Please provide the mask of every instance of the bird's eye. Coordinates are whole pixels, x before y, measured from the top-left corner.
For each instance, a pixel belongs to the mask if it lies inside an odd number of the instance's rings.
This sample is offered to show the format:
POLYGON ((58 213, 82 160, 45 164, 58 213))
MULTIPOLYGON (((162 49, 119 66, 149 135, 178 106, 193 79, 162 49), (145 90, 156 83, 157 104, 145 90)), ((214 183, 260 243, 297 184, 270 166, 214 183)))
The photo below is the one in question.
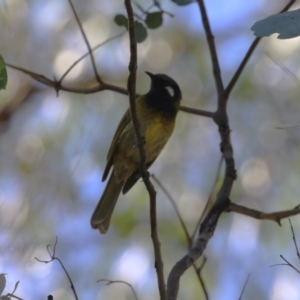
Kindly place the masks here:
POLYGON ((167 86, 165 87, 168 93, 171 97, 175 97, 174 96, 175 93, 173 88, 169 86, 167 86))

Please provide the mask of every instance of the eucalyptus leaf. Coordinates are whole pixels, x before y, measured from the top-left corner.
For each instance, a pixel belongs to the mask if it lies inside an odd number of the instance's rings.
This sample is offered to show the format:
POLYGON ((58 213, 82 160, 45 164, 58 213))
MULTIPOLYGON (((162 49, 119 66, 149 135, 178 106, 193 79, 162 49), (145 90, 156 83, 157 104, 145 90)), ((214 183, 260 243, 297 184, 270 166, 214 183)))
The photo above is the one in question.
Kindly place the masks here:
POLYGON ((135 28, 136 42, 139 43, 143 42, 147 37, 147 30, 145 26, 141 22, 137 21, 135 21, 135 28))
POLYGON ((180 6, 184 6, 192 3, 196 1, 193 0, 172 0, 173 2, 180 6))
POLYGON ((114 19, 115 23, 119 26, 123 26, 127 28, 125 29, 128 29, 128 20, 126 16, 121 14, 117 14, 119 15, 116 15, 114 19))
POLYGON ((288 39, 296 37, 300 35, 300 9, 296 10, 290 11, 270 16, 265 19, 259 21, 254 24, 251 28, 252 32, 253 30, 255 35, 258 37, 270 36, 272 34, 277 33, 279 34, 278 39, 288 39))
POLYGON ((159 11, 159 12, 148 13, 146 18, 145 21, 146 24, 148 28, 153 29, 159 28, 162 25, 163 21, 163 12, 159 11))

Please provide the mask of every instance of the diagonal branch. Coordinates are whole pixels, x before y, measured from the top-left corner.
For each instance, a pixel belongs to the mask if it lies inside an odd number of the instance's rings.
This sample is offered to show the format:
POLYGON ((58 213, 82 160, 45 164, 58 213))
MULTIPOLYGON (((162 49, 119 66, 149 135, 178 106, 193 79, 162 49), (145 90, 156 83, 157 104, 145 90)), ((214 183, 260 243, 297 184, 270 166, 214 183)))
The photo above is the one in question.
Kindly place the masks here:
MULTIPOLYGON (((256 47, 262 38, 258 37, 253 40, 253 41, 243 59, 235 73, 225 90, 224 94, 224 98, 227 100, 232 90, 240 76, 245 66, 249 60, 253 53, 256 47)), ((290 2, 279 12, 281 13, 287 11, 295 2, 295 0, 290 0, 290 2)))
POLYGON ((84 39, 86 45, 89 51, 89 53, 91 60, 95 76, 99 85, 102 85, 103 82, 98 73, 94 57, 93 52, 86 35, 84 31, 81 23, 77 14, 74 6, 71 0, 68 0, 69 3, 72 9, 74 15, 76 19, 78 25, 80 29, 82 35, 84 39))
POLYGON ((178 261, 172 269, 168 278, 167 286, 167 290, 168 300, 173 300, 177 299, 179 288, 179 279, 188 268, 193 265, 196 261, 203 253, 207 245, 208 241, 212 236, 217 225, 218 220, 222 212, 226 210, 229 204, 229 199, 216 204, 210 211, 205 219, 201 225, 200 230, 199 236, 194 246, 182 259, 178 261))
MULTIPOLYGON (((155 176, 154 174, 151 175, 156 184, 160 187, 167 197, 171 203, 179 220, 181 226, 184 232, 188 245, 188 249, 189 251, 192 247, 192 243, 193 239, 189 233, 175 201, 170 193, 163 185, 155 176)), ((210 299, 209 298, 206 286, 201 274, 201 272, 206 262, 206 258, 204 256, 203 264, 199 267, 197 267, 196 263, 193 263, 193 267, 199 281, 204 294, 206 300, 210 299)))
POLYGON ((166 295, 165 282, 163 270, 163 262, 160 247, 160 243, 157 230, 156 205, 156 192, 149 178, 149 174, 146 168, 146 154, 144 144, 144 139, 142 136, 141 129, 136 111, 136 81, 137 59, 137 48, 135 35, 134 16, 130 0, 124 0, 128 18, 128 27, 130 43, 130 56, 128 85, 127 83, 130 105, 131 116, 135 131, 140 155, 140 172, 148 192, 150 200, 150 218, 151 236, 154 249, 155 265, 157 276, 160 298, 162 300, 167 300, 166 295))
MULTIPOLYGON (((90 55, 90 52, 87 52, 73 63, 64 73, 59 80, 60 84, 64 79, 77 64, 85 58, 90 55)), ((128 31, 126 30, 114 36, 109 38, 103 42, 97 45, 90 50, 93 52, 104 45, 120 37, 126 33, 128 31)), ((105 83, 102 80, 101 84, 99 83, 100 85, 105 83)))
POLYGON ((46 264, 55 261, 53 260, 57 260, 59 263, 64 272, 67 277, 69 282, 74 296, 76 300, 79 300, 76 290, 76 289, 71 278, 71 277, 68 272, 62 261, 56 255, 56 249, 58 241, 58 240, 57 236, 56 239, 52 252, 50 249, 51 245, 47 245, 47 250, 50 257, 50 260, 44 260, 38 259, 36 256, 35 259, 39 262, 41 262, 46 264))
POLYGON ((224 88, 221 75, 220 67, 219 63, 216 49, 214 41, 214 37, 211 30, 209 20, 207 15, 206 8, 204 2, 204 0, 197 0, 200 10, 202 18, 202 22, 204 27, 208 45, 209 47, 212 62, 213 68, 213 72, 216 85, 217 91, 220 97, 224 90, 224 88))
POLYGON ((296 208, 289 210, 280 211, 276 212, 266 213, 253 209, 248 208, 234 203, 230 203, 227 212, 234 212, 248 216, 256 219, 263 220, 270 220, 275 222, 281 225, 281 219, 287 218, 293 216, 300 214, 300 208, 296 208))

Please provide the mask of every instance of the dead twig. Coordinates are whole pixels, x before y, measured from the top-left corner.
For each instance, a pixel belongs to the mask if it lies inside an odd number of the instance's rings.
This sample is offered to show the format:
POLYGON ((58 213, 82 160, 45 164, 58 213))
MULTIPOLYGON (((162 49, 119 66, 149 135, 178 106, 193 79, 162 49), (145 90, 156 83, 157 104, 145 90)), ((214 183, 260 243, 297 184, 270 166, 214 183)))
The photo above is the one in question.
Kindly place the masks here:
POLYGON ((96 282, 106 282, 106 284, 107 286, 113 284, 117 283, 121 283, 127 285, 131 290, 133 294, 135 299, 138 300, 138 299, 137 295, 132 285, 129 283, 125 281, 121 280, 113 280, 101 279, 96 282))
POLYGON ((88 49, 92 64, 95 76, 100 86, 101 84, 102 86, 103 82, 101 78, 98 73, 94 57, 93 52, 90 45, 86 35, 84 31, 80 20, 78 16, 74 6, 71 0, 68 0, 69 3, 71 7, 73 13, 77 22, 78 26, 80 30, 86 45, 88 49))
POLYGON ((56 240, 52 251, 52 253, 50 249, 51 245, 47 245, 47 251, 51 259, 49 260, 41 260, 35 257, 36 260, 43 263, 50 263, 54 261, 54 260, 58 261, 68 279, 69 282, 73 293, 76 300, 78 300, 79 299, 77 295, 76 289, 70 276, 67 270, 61 260, 57 257, 56 256, 56 249, 58 241, 58 239, 56 236, 56 240))
POLYGON ((245 207, 231 202, 228 208, 227 212, 234 212, 248 216, 256 219, 263 220, 270 220, 275 222, 281 225, 281 219, 300 214, 300 208, 275 212, 267 213, 262 212, 257 210, 245 207))

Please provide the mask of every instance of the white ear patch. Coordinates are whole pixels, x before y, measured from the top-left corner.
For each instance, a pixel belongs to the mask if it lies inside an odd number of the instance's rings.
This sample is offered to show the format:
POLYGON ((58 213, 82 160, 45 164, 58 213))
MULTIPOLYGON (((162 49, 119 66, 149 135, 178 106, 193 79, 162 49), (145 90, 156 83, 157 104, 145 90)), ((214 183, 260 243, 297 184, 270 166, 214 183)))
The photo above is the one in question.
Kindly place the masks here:
POLYGON ((165 87, 167 91, 171 97, 175 97, 174 96, 175 93, 173 88, 169 86, 167 86, 165 87))

